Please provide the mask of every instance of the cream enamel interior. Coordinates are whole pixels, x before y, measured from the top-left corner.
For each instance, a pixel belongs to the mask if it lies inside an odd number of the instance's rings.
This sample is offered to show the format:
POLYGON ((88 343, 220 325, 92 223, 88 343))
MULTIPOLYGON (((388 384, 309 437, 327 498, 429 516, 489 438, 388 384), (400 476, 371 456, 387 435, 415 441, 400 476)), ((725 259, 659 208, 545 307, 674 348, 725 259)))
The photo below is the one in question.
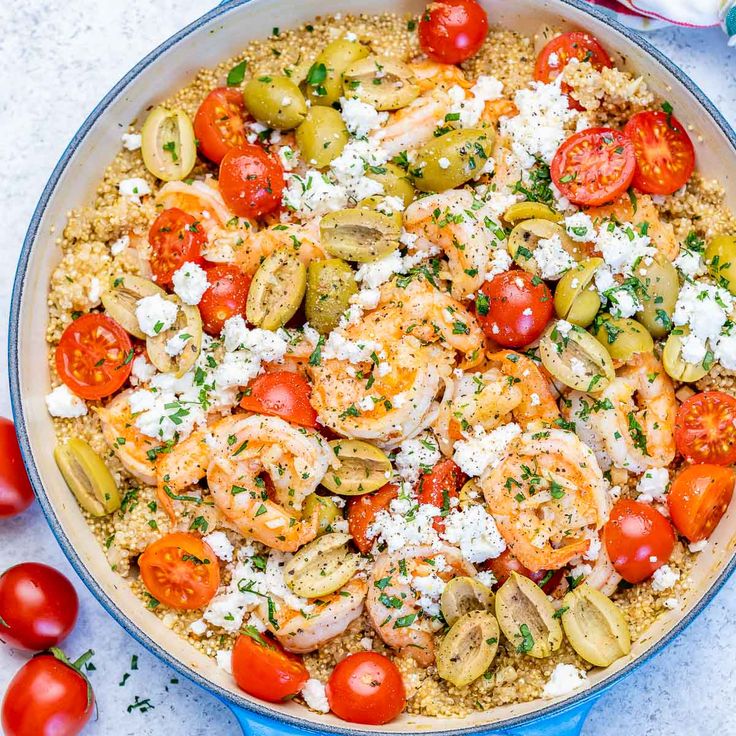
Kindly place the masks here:
MULTIPOLYGON (((50 275, 60 256, 53 242, 64 226, 67 212, 90 198, 104 169, 119 148, 121 131, 150 107, 190 81, 198 67, 212 66, 241 50, 250 39, 268 36, 273 26, 292 27, 323 12, 327 4, 333 12, 419 11, 424 3, 417 0, 340 0, 326 4, 320 0, 253 0, 245 5, 235 5, 162 53, 124 89, 96 121, 71 158, 43 214, 29 260, 22 295, 18 333, 21 407, 37 469, 54 513, 87 569, 114 603, 132 623, 182 663, 242 701, 247 699, 221 669, 170 631, 131 594, 125 582, 112 571, 56 467, 50 450, 55 444, 53 429, 44 401, 50 383, 45 366, 46 293, 50 275)), ((736 166, 736 153, 725 134, 685 86, 645 52, 614 29, 579 10, 553 0, 482 0, 493 24, 532 34, 543 24, 582 28, 595 33, 608 49, 619 52, 619 61, 646 77, 651 88, 672 102, 680 119, 688 124, 697 149, 699 169, 709 178, 718 178, 729 192, 729 205, 736 209, 736 190, 731 181, 730 166, 736 166)), ((700 554, 692 576, 692 589, 684 611, 668 612, 633 648, 631 655, 590 679, 595 684, 644 654, 705 594, 733 555, 736 544, 736 503, 732 506, 707 548, 700 554)), ((389 726, 365 730, 394 732, 441 731, 489 725, 550 705, 550 701, 537 701, 498 709, 459 720, 435 719, 406 715, 389 726)), ((332 716, 320 717, 295 704, 274 707, 317 725, 329 723, 337 727, 347 725, 332 716)))

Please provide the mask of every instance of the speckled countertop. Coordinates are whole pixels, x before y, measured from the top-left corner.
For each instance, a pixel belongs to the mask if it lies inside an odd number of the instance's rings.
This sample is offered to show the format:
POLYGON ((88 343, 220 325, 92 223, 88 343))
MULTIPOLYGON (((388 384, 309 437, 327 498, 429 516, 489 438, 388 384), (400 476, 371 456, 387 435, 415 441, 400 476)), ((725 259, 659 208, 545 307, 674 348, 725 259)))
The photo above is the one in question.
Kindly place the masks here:
MULTIPOLYGON (((0 243, 0 315, 7 313, 15 261, 33 208, 52 167, 76 129, 101 96, 146 52, 215 4, 215 0, 65 0, 1 0, 0 7, 0 149, 2 228, 0 243)), ((150 656, 112 620, 82 586, 61 553, 38 508, 33 508, 21 517, 0 523, 0 570, 23 560, 43 561, 61 569, 75 582, 81 598, 80 624, 66 645, 73 655, 93 647, 96 670, 91 675, 99 704, 97 716, 85 733, 109 736, 202 736, 206 734, 239 734, 239 728, 227 709, 150 656), (150 700, 151 710, 127 709, 136 697, 150 700), (137 670, 131 668, 132 655, 138 655, 137 670)), ((583 732, 587 736, 615 736, 625 732, 636 736, 736 734, 736 581, 731 582, 683 636, 663 653, 617 687, 595 707, 583 732)), ((666 29, 650 35, 651 40, 698 82, 732 123, 736 125, 736 50, 729 50, 721 32, 666 29)), ((0 646, 0 694, 25 657, 0 646)), ((5 348, 0 351, 0 415, 10 415, 5 348)), ((7 323, 0 319, 0 344, 6 345, 7 323)))

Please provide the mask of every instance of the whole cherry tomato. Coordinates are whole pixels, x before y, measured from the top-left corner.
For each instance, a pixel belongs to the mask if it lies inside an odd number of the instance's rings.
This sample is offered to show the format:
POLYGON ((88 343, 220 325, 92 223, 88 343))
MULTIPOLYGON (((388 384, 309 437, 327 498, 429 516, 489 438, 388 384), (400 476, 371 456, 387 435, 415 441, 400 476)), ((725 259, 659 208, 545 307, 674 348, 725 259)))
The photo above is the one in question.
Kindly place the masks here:
POLYGON ((7 518, 21 513, 30 506, 34 499, 34 495, 24 467, 13 422, 0 416, 0 456, 3 460, 0 464, 0 518, 7 518))
POLYGON ((375 520, 376 515, 383 510, 387 510, 391 501, 398 496, 398 487, 393 484, 388 484, 373 493, 351 498, 348 503, 347 512, 349 531, 355 544, 362 554, 368 554, 373 546, 373 540, 368 535, 368 530, 375 520))
POLYGON ((444 517, 450 512, 450 498, 458 498, 460 489, 467 478, 451 458, 443 458, 428 472, 420 477, 418 489, 418 496, 421 503, 436 506, 442 510, 442 514, 434 519, 433 526, 438 533, 443 532, 445 528, 444 517))
POLYGON ((201 153, 212 162, 220 164, 228 150, 247 144, 244 123, 245 107, 242 93, 238 89, 227 87, 215 88, 205 99, 197 111, 193 122, 195 134, 201 153))
POLYGON ((186 262, 202 264, 201 249, 207 242, 205 233, 201 226, 193 216, 177 208, 169 208, 160 213, 150 228, 148 238, 152 249, 151 260, 151 267, 157 282, 163 289, 171 286, 173 274, 186 262))
POLYGON ((258 413, 279 416, 292 423, 312 428, 316 427, 317 421, 317 413, 309 402, 311 391, 310 385, 302 375, 291 371, 272 371, 257 377, 245 390, 245 394, 240 405, 244 409, 258 413))
POLYGON ((222 330, 225 321, 236 315, 245 315, 246 304, 251 281, 251 277, 246 274, 234 264, 222 263, 210 267, 207 271, 207 278, 209 285, 203 295, 199 304, 204 330, 211 335, 219 335, 222 330))
POLYGON ((730 465, 736 462, 736 398, 721 391, 707 391, 694 395, 683 402, 678 411, 675 427, 675 440, 678 451, 691 463, 711 463, 721 465, 730 465))
POLYGON ((476 0, 434 0, 428 4, 421 17, 418 30, 420 46, 423 52, 436 61, 448 64, 458 64, 476 54, 481 47, 488 33, 488 19, 485 11, 476 0))
POLYGON ((257 218, 272 212, 280 207, 283 189, 285 185, 283 168, 276 158, 270 155, 258 145, 245 144, 227 151, 220 165, 219 186, 224 201, 235 214, 242 217, 257 218))

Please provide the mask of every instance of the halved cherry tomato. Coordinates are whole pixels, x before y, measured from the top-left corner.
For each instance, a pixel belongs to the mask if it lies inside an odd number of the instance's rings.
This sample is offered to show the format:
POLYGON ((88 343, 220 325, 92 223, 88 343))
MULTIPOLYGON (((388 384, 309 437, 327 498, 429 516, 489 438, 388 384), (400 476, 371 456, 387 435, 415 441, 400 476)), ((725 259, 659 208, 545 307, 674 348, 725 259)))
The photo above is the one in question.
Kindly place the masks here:
POLYGON ((442 515, 434 518, 433 526, 438 533, 442 533, 445 527, 444 518, 450 511, 450 498, 458 498, 460 488, 465 481, 466 477, 452 459, 444 458, 435 465, 430 472, 423 475, 420 479, 418 489, 419 503, 435 505, 443 511, 442 515))
POLYGON ((535 341, 544 330, 552 316, 553 310, 553 302, 551 292, 541 279, 521 270, 514 270, 496 275, 490 282, 486 281, 482 286, 476 302, 476 311, 480 325, 488 338, 505 347, 521 347, 535 341))
POLYGON ((55 358, 56 369, 63 382, 77 395, 86 399, 99 399, 113 393, 123 385, 130 374, 133 355, 132 345, 128 334, 121 325, 107 315, 96 313, 89 313, 81 316, 70 324, 65 330, 56 349, 55 358))
POLYGON ((406 693, 401 674, 395 664, 386 656, 373 652, 361 652, 346 656, 336 665, 326 685, 326 693, 331 710, 339 717, 350 722, 378 725, 384 724, 392 720, 402 712, 406 702, 406 693))
POLYGON ((163 288, 171 287, 173 274, 186 262, 202 263, 201 248, 206 242, 206 236, 201 226, 194 217, 178 208, 172 208, 162 211, 149 230, 148 240, 152 248, 151 267, 157 283, 163 288))
POLYGON ((309 678, 309 674, 300 657, 286 651, 270 634, 248 629, 248 633, 238 636, 232 652, 232 667, 233 675, 239 687, 247 693, 267 702, 281 702, 289 699, 299 693, 309 678))
POLYGON ((624 134, 613 129, 600 127, 587 129, 573 135, 562 144, 555 154, 550 168, 552 179, 557 187, 565 197, 575 204, 589 206, 597 206, 613 201, 628 189, 632 182, 636 168, 636 157, 633 144, 624 134))
POLYGON ((488 19, 485 11, 476 0, 433 0, 428 4, 420 19, 418 31, 420 46, 423 52, 436 61, 448 64, 458 64, 466 60, 478 52, 488 33, 488 19))
POLYGON ((272 371, 264 374, 256 378, 245 390, 246 394, 239 405, 244 409, 258 413, 278 416, 298 425, 314 428, 317 422, 317 413, 310 403, 311 387, 305 378, 300 374, 290 371, 272 371))
POLYGON ((148 591, 156 600, 169 607, 181 610, 198 609, 207 604, 216 593, 220 580, 220 571, 217 558, 210 546, 199 537, 190 533, 177 532, 167 534, 150 544, 139 558, 138 562, 142 579, 148 591))
POLYGON ((676 529, 691 542, 697 542, 708 538, 718 524, 725 513, 732 498, 736 481, 736 473, 734 469, 711 464, 688 465, 673 481, 667 498, 671 517, 676 529))
POLYGON ((691 463, 711 463, 721 465, 730 465, 736 463, 736 398, 721 391, 706 391, 688 398, 679 408, 675 425, 675 440, 678 451, 691 463))
POLYGON ((603 532, 603 540, 610 559, 615 569, 627 582, 638 583, 649 577, 659 568, 668 562, 674 547, 676 537, 673 527, 665 517, 650 505, 628 499, 621 499, 614 506, 603 532))
POLYGON ((373 523, 377 514, 383 510, 387 510, 391 501, 398 496, 398 487, 393 484, 387 484, 374 493, 352 498, 348 501, 347 514, 349 531, 356 546, 362 554, 368 554, 373 546, 373 539, 368 536, 368 529, 373 523))
POLYGON ((211 335, 219 335, 226 320, 236 315, 245 315, 246 304, 251 278, 235 265, 223 263, 212 266, 207 271, 207 278, 209 285, 203 295, 199 305, 204 330, 211 335))
POLYGON ((624 128, 624 133, 631 141, 634 147, 637 165, 633 183, 634 187, 645 193, 664 195, 672 194, 683 186, 689 179, 695 167, 695 154, 692 142, 684 127, 670 112, 658 111, 644 111, 634 114, 624 128))
POLYGON ((493 588, 498 589, 510 576, 513 571, 528 578, 539 585, 545 593, 550 594, 557 588, 565 573, 565 567, 552 571, 532 571, 522 565, 516 557, 507 548, 502 554, 481 564, 481 568, 492 572, 497 581, 493 588))
POLYGON ((193 122, 195 134, 200 152, 213 163, 220 164, 226 153, 232 148, 240 147, 246 143, 246 136, 244 123, 245 109, 242 93, 238 89, 223 87, 214 89, 205 99, 198 109, 193 122))
POLYGON ((219 178, 219 188, 225 202, 234 213, 242 217, 257 218, 274 211, 280 206, 285 183, 283 169, 280 163, 258 145, 246 144, 229 150, 221 162, 219 178))
POLYGON ((21 513, 29 507, 34 499, 34 494, 24 467, 13 422, 0 416, 0 457, 4 458, 0 466, 0 518, 7 518, 21 513))

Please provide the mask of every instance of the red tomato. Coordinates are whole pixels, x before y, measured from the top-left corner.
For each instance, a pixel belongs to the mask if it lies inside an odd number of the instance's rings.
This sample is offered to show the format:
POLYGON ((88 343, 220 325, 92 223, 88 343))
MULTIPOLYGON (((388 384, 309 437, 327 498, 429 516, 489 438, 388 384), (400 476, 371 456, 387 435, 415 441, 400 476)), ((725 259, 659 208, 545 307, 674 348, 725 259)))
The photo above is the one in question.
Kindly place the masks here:
POLYGON ((0 456, 4 460, 0 464, 0 518, 6 518, 19 514, 29 507, 35 498, 24 467, 13 422, 0 416, 0 456))
POLYGON ((317 413, 311 405, 309 399, 311 392, 310 385, 302 375, 291 371, 273 371, 257 377, 246 389, 246 394, 239 405, 246 410, 258 413, 279 416, 295 424, 315 428, 317 421, 317 413))
POLYGON ((617 572, 629 583, 638 583, 649 577, 659 568, 668 562, 675 544, 676 536, 671 524, 665 517, 650 505, 640 502, 622 498, 613 507, 609 520, 604 527, 603 540, 612 563, 617 572))
POLYGON ((443 516, 450 512, 450 498, 458 498, 460 488, 465 481, 465 476, 457 465, 449 457, 439 461, 430 472, 423 475, 420 479, 418 489, 418 496, 421 504, 430 504, 442 509, 443 515, 435 518, 433 525, 438 534, 444 531, 445 525, 443 516))
POLYGON ((211 547, 200 538, 190 533, 176 532, 167 534, 150 544, 138 560, 141 577, 149 593, 164 605, 180 610, 189 610, 201 608, 209 602, 216 593, 220 580, 220 573, 218 561, 211 547))
POLYGON ((130 374, 133 354, 131 341, 125 329, 111 318, 103 314, 89 313, 83 315, 71 323, 65 330, 56 349, 55 358, 56 369, 63 382, 77 395, 86 399, 99 399, 115 392, 124 384, 130 374))
POLYGON ((225 203, 234 213, 242 217, 257 218, 274 211, 280 206, 284 184, 283 168, 280 163, 259 146, 250 144, 245 144, 236 148, 230 149, 221 162, 219 178, 219 188, 225 203))
POLYGON ((373 523, 378 512, 387 509, 390 503, 398 494, 398 487, 393 484, 388 484, 373 493, 351 498, 348 503, 347 514, 349 530, 355 544, 361 553, 368 554, 373 546, 373 541, 367 534, 368 529, 373 523))
POLYGON ((10 568, 0 576, 0 639, 13 646, 33 651, 45 650, 57 645, 73 630, 78 614, 78 597, 72 585, 66 577, 51 567, 37 563, 22 563, 10 568))
POLYGON ((151 265, 157 283, 163 288, 171 287, 173 274, 186 262, 202 263, 201 248, 206 242, 206 235, 195 218, 189 214, 177 208, 171 208, 163 211, 157 218, 150 229, 148 239, 152 248, 151 265))
POLYGON ((588 129, 575 134, 566 140, 557 151, 552 161, 550 172, 555 184, 565 197, 575 204, 589 206, 597 206, 613 201, 628 189, 632 182, 636 168, 636 157, 633 144, 623 133, 609 128, 601 128, 588 129))
POLYGON ((552 316, 553 308, 553 300, 550 290, 539 278, 521 270, 514 270, 496 275, 490 282, 486 281, 481 288, 479 296, 476 300, 476 311, 481 327, 488 338, 505 347, 521 347, 535 341, 544 330, 552 316))
POLYGON ((287 700, 299 693, 309 678, 309 674, 300 657, 285 651, 279 643, 268 634, 253 631, 249 634, 238 636, 232 652, 232 665, 233 675, 239 687, 247 693, 267 702, 279 702, 287 700))
POLYGON ((226 320, 236 315, 245 315, 246 304, 251 278, 235 265, 223 263, 210 267, 207 272, 207 278, 209 285, 199 304, 199 308, 203 323, 204 330, 212 335, 219 335, 226 320))
POLYGON ((645 111, 634 114, 624 128, 624 133, 633 143, 637 164, 633 184, 638 189, 646 193, 664 195, 672 194, 683 186, 689 179, 695 167, 695 154, 692 142, 684 127, 672 114, 661 111, 645 111))
POLYGON ((675 426, 675 440, 678 451, 691 463, 712 463, 720 465, 730 465, 736 462, 736 398, 721 391, 707 391, 688 398, 679 408, 675 426))
POLYGON ((488 33, 488 19, 485 11, 476 0, 433 0, 428 5, 421 17, 418 30, 419 40, 422 51, 436 61, 449 64, 458 64, 466 60, 478 52, 488 33))
POLYGON ((2 725, 4 736, 75 736, 80 733, 89 720, 94 710, 95 698, 90 685, 79 669, 92 652, 87 653, 72 665, 60 651, 55 649, 52 654, 43 654, 28 661, 15 675, 8 686, 2 705, 2 725))
POLYGON ((488 560, 481 565, 482 569, 491 571, 498 582, 493 588, 499 588, 510 576, 512 571, 528 578, 542 587, 545 593, 550 594, 558 586, 565 572, 564 568, 552 571, 532 571, 522 565, 508 548, 499 557, 488 560))
POLYGON ((244 122, 245 108, 242 94, 238 89, 224 87, 214 89, 205 99, 197 111, 193 122, 195 135, 200 151, 206 158, 219 165, 230 148, 240 147, 246 143, 246 138, 244 122))
POLYGON ((374 652, 360 652, 346 657, 336 665, 326 685, 326 693, 331 710, 339 717, 346 721, 365 724, 382 725, 392 720, 402 712, 406 702, 406 693, 401 675, 395 664, 385 656, 374 652))
POLYGON ((725 468, 719 465, 701 464, 687 466, 673 481, 667 498, 671 517, 676 529, 691 542, 697 542, 708 538, 720 521, 727 509, 733 495, 736 473, 733 468, 725 468))

